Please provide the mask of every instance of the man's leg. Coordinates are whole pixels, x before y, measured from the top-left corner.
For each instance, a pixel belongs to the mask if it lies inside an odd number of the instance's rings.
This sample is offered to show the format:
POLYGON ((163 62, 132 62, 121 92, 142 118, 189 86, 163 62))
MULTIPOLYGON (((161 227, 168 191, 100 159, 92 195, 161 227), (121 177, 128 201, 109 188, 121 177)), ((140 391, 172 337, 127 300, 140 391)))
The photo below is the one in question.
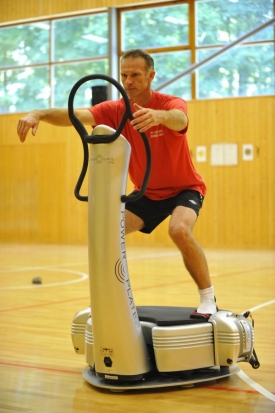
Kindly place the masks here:
POLYGON ((181 252, 186 268, 196 283, 199 290, 201 301, 199 308, 197 310, 198 313, 207 314, 212 314, 216 312, 216 307, 214 295, 214 289, 211 283, 207 262, 203 251, 195 239, 192 233, 197 217, 196 213, 191 208, 187 208, 183 206, 177 206, 172 214, 169 225, 169 234, 174 243, 175 243, 181 252))
POLYGON ((128 210, 125 210, 125 218, 126 234, 141 230, 144 226, 144 223, 142 219, 128 210))

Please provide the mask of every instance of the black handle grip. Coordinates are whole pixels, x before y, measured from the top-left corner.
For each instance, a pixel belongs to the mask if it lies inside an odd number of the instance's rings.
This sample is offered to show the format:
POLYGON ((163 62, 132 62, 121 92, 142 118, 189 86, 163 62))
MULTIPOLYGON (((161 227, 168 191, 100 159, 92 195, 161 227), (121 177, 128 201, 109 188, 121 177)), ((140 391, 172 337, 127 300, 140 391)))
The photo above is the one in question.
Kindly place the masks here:
MULTIPOLYGON (((129 99, 124 89, 119 82, 109 76, 101 74, 95 74, 93 75, 89 75, 82 78, 74 85, 69 95, 68 104, 68 114, 71 121, 78 133, 81 139, 84 153, 82 169, 76 185, 74 193, 77 199, 88 202, 88 197, 79 195, 87 171, 89 155, 88 147, 88 143, 96 144, 99 143, 110 143, 117 139, 120 135, 128 118, 130 120, 134 119, 132 113, 129 99), (75 95, 80 86, 84 83, 91 80, 95 80, 96 79, 101 79, 113 84, 120 92, 125 102, 125 113, 117 129, 113 134, 107 135, 89 135, 86 129, 79 119, 74 115, 73 103, 75 95)), ((143 196, 147 187, 148 182, 151 170, 151 155, 150 146, 146 134, 140 132, 145 148, 147 160, 147 164, 142 184, 140 189, 141 190, 129 195, 121 195, 121 202, 132 202, 137 200, 143 196)))

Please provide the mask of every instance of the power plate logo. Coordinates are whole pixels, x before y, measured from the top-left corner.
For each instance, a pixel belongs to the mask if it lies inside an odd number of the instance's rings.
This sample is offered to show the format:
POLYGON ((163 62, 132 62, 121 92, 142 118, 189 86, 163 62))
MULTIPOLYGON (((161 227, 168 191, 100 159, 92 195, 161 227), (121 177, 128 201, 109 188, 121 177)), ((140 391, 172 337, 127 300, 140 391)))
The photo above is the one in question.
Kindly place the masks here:
POLYGON ((115 265, 115 274, 118 281, 124 284, 126 281, 128 277, 127 274, 127 268, 125 264, 125 260, 120 258, 121 259, 118 259, 115 265))
POLYGON ((124 284, 125 291, 128 301, 132 314, 134 320, 137 325, 138 323, 138 318, 137 311, 135 306, 132 292, 130 284, 130 280, 128 274, 128 270, 126 257, 125 232, 125 218, 124 211, 125 210, 121 211, 120 224, 120 241, 121 257, 116 261, 115 266, 115 275, 118 281, 122 284, 124 284))
POLYGON ((111 163, 113 164, 114 162, 114 158, 112 157, 103 157, 103 156, 99 154, 99 155, 95 156, 97 157, 91 158, 91 161, 95 161, 98 164, 100 164, 104 162, 111 163))

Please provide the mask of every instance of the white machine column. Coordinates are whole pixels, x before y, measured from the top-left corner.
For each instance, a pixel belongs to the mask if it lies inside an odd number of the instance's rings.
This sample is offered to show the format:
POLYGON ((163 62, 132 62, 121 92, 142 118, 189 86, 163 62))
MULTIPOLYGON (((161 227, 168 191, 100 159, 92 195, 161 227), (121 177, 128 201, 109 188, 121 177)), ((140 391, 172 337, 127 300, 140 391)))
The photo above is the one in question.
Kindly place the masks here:
MULTIPOLYGON (((113 143, 100 143, 90 145, 89 164, 88 217, 89 257, 90 290, 95 363, 95 368, 98 376, 116 380, 125 378, 125 380, 139 380, 143 375, 151 370, 151 364, 138 317, 131 288, 128 272, 126 256, 125 225, 125 205, 121 201, 121 195, 125 195, 131 147, 125 137, 119 136, 113 143)), ((107 134, 105 126, 99 126, 93 130, 93 134, 107 134)))

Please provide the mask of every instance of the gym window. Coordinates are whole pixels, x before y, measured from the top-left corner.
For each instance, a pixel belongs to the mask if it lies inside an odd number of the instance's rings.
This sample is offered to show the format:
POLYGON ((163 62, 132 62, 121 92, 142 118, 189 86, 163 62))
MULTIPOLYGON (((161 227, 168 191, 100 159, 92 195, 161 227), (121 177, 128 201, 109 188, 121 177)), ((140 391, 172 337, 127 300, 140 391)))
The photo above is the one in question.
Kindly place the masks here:
POLYGON ((273 18, 274 0, 206 0, 175 2, 154 8, 139 7, 121 10, 120 27, 121 45, 120 54, 132 47, 146 48, 155 60, 156 77, 152 88, 161 88, 161 92, 179 95, 185 99, 201 99, 265 95, 274 94, 274 26, 272 25, 245 39, 243 43, 239 44, 195 71, 183 77, 178 77, 190 66, 202 61, 225 46, 269 20, 273 18), (178 76, 175 82, 168 81, 178 76))
MULTIPOLYGON (((0 29, 0 113, 24 112, 34 109, 42 109, 52 107, 66 107, 69 93, 73 85, 82 77, 92 73, 108 74, 108 20, 107 11, 78 17, 50 20, 8 27, 0 29)), ((91 88, 83 85, 76 96, 75 106, 85 107, 91 99, 91 88)))
MULTIPOLYGON (((188 0, 146 5, 117 9, 118 22, 117 27, 118 55, 131 48, 145 48, 155 59, 156 73, 153 88, 163 92, 180 96, 187 100, 200 99, 266 95, 274 94, 274 25, 269 26, 203 66, 181 78, 182 73, 192 65, 196 64, 256 27, 271 19, 274 13, 274 0, 204 0, 188 0)), ((83 76, 93 73, 109 74, 109 62, 110 57, 108 10, 81 16, 43 20, 25 24, 14 25, 0 28, 0 113, 25 112, 35 108, 66 107, 69 93, 75 82, 83 76)), ((76 96, 75 106, 82 107, 90 104, 91 96, 91 87, 83 85, 76 96)))

